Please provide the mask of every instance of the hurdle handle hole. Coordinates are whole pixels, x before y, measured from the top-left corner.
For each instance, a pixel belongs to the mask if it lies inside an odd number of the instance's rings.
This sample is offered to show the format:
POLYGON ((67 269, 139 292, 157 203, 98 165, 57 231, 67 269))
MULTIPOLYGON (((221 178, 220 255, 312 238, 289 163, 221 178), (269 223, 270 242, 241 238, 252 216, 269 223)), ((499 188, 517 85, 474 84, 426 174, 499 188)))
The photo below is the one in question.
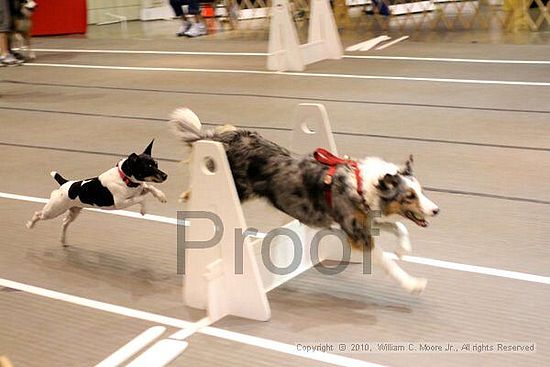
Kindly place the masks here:
POLYGON ((216 173, 217 169, 217 166, 213 158, 209 156, 203 158, 202 165, 202 169, 204 173, 208 175, 212 175, 216 173))
POLYGON ((303 121, 301 125, 301 130, 306 134, 315 134, 315 130, 310 127, 312 126, 308 125, 307 121, 303 121))

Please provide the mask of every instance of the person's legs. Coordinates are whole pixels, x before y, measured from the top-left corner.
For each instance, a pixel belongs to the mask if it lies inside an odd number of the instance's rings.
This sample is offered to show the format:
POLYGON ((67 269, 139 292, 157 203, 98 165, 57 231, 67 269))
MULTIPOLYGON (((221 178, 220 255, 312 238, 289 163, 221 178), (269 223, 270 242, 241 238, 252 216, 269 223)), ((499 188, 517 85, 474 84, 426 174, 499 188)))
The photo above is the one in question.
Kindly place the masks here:
POLYGON ((183 11, 182 7, 185 3, 185 1, 183 0, 170 0, 170 4, 174 12, 177 17, 181 18, 182 22, 182 24, 176 34, 178 36, 184 36, 185 34, 189 29, 191 25, 191 24, 187 19, 183 11))
POLYGON ((5 57, 9 53, 8 42, 8 34, 5 32, 1 32, 0 35, 0 57, 5 57))
POLYGON ((194 37, 201 36, 207 34, 206 25, 204 19, 201 14, 199 0, 185 0, 188 5, 188 12, 191 17, 193 24, 185 34, 186 36, 190 37, 194 37))
POLYGON ((170 0, 170 4, 173 9, 176 16, 182 18, 182 25, 177 33, 177 36, 182 36, 195 37, 207 34, 205 22, 200 13, 200 5, 199 0, 170 0), (188 6, 188 18, 184 13, 182 8, 183 4, 188 6))
POLYGON ((198 0, 187 0, 188 7, 188 11, 189 15, 193 15, 197 21, 202 20, 203 20, 201 15, 200 14, 200 5, 198 0))
POLYGON ((11 17, 9 5, 7 0, 0 0, 0 66, 11 65, 21 63, 10 52, 8 38, 11 31, 11 17))
POLYGON ((185 18, 184 13, 182 7, 184 5, 184 1, 182 0, 170 0, 170 4, 176 16, 179 17, 185 18))
POLYGON ((9 5, 6 0, 0 0, 0 57, 5 57, 9 53, 8 36, 8 32, 10 32, 11 26, 11 17, 9 5))

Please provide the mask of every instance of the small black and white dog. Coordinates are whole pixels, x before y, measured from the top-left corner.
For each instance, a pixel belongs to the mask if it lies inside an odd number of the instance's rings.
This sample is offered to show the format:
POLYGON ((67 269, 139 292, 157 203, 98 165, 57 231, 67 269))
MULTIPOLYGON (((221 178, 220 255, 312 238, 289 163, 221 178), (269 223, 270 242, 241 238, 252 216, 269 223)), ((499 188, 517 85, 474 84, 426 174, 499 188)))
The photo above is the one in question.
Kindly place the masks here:
POLYGON ((55 218, 68 211, 63 221, 61 243, 65 246, 67 227, 79 214, 83 207, 91 207, 111 210, 122 209, 138 204, 141 206, 140 213, 145 216, 145 196, 150 193, 161 202, 165 203, 167 201, 164 193, 147 182, 163 183, 167 178, 167 174, 158 169, 158 165, 151 155, 154 139, 140 155, 134 153, 122 160, 114 167, 94 178, 76 181, 64 179, 58 172, 51 172, 52 177, 59 183, 60 187, 52 192, 49 200, 42 210, 35 212, 31 220, 27 222, 27 228, 31 229, 38 220, 46 220, 55 218))
POLYGON ((37 57, 31 47, 32 21, 32 16, 38 4, 33 0, 13 0, 13 12, 12 17, 13 21, 14 35, 18 40, 19 50, 26 53, 26 59, 32 60, 37 57))
MULTIPOLYGON (((319 149, 312 155, 293 157, 288 150, 262 137, 257 133, 244 129, 202 130, 199 118, 188 108, 180 108, 173 113, 171 122, 178 137, 188 144, 204 139, 223 143, 239 197, 242 202, 255 197, 266 198, 273 206, 309 226, 320 228, 328 228, 337 223, 345 233, 351 246, 362 251, 371 250, 373 261, 381 266, 406 289, 411 292, 421 292, 425 287, 427 280, 412 277, 397 265, 393 259, 378 246, 371 235, 369 212, 374 210, 380 212, 383 220, 395 214, 405 218, 422 227, 428 227, 427 217, 438 215, 439 208, 423 194, 421 186, 412 171, 412 155, 402 167, 371 156, 361 160, 335 157, 325 150, 319 149)), ((379 229, 394 234, 399 240, 396 254, 400 257, 411 252, 411 247, 406 227, 401 222, 374 221, 379 229)))

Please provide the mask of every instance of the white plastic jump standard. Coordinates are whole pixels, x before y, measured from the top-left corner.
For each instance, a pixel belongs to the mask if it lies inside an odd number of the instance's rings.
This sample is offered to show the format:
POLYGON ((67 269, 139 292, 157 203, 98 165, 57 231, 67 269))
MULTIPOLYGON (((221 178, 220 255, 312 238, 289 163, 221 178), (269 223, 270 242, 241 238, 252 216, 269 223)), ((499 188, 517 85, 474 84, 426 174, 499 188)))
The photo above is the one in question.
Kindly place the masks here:
MULTIPOLYGON (((279 274, 270 270, 262 257, 262 238, 247 236, 242 244, 234 232, 237 228, 241 234, 248 228, 246 224, 225 151, 221 143, 210 141, 200 141, 194 144, 191 165, 191 194, 186 210, 209 212, 218 216, 223 224, 223 233, 220 240, 214 246, 206 248, 185 248, 185 277, 184 296, 186 304, 193 307, 207 310, 209 318, 213 322, 229 315, 263 321, 270 320, 271 313, 266 293, 282 284, 327 258, 336 258, 335 254, 329 254, 321 244, 318 259, 312 261, 310 254, 310 243, 318 230, 310 228, 294 220, 283 227, 292 231, 297 235, 301 243, 300 247, 295 248, 290 238, 280 235, 273 238, 269 247, 269 256, 271 263, 278 268, 285 268, 292 262, 296 262, 296 267, 292 272, 279 274), (238 271, 240 267, 242 258, 242 273, 238 271)), ((336 153, 334 141, 324 105, 302 104, 298 109, 296 123, 293 132, 291 149, 295 152, 309 152, 318 147, 324 147, 336 153)), ((213 237, 218 228, 208 219, 185 218, 192 223, 186 229, 186 241, 205 241, 213 237)))
MULTIPOLYGON (((247 227, 224 149, 221 143, 210 141, 200 141, 194 144, 191 167, 191 195, 186 209, 190 211, 202 211, 212 213, 218 216, 223 224, 223 232, 219 241, 212 248, 185 249, 185 301, 188 306, 207 310, 212 322, 220 319, 227 315, 232 315, 264 321, 270 319, 270 309, 260 276, 256 259, 249 238, 245 239, 242 249, 242 274, 237 274, 235 267, 236 252, 235 229, 245 231, 247 227)), ((191 223, 186 232, 186 241, 206 241, 222 228, 215 228, 211 221, 206 219, 186 219, 191 223)))
POLYGON ((293 152, 299 154, 306 154, 311 153, 316 149, 320 147, 324 148, 336 155, 338 154, 331 128, 327 111, 323 104, 303 103, 298 106, 294 127, 292 133, 290 146, 293 152))
POLYGON ((343 50, 338 31, 330 5, 329 0, 311 0, 310 9, 310 18, 308 40, 306 44, 300 45, 294 23, 289 10, 288 0, 273 0, 272 3, 267 68, 271 70, 282 71, 288 70, 293 71, 303 71, 306 65, 326 59, 341 59, 343 55, 343 50))

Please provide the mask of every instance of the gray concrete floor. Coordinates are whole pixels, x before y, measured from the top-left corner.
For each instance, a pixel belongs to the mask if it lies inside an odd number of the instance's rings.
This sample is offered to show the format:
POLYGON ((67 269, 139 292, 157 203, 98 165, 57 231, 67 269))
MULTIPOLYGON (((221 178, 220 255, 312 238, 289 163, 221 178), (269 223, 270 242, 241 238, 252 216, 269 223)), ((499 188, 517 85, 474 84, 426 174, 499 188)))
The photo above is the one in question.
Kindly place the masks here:
MULTIPOLYGON (((156 138, 154 154, 171 178, 161 187, 168 197, 167 205, 150 201, 149 213, 171 217, 185 207, 176 200, 188 181, 187 167, 179 162, 187 153, 164 124, 173 108, 188 105, 208 124, 230 123, 254 129, 280 144, 288 145, 296 104, 311 101, 326 105, 340 152, 355 156, 376 155, 401 163, 412 152, 415 157, 417 176, 427 188, 426 193, 441 205, 442 213, 426 231, 410 226, 415 256, 550 276, 548 239, 550 235, 550 140, 548 86, 537 86, 325 78, 282 75, 255 75, 73 68, 29 65, 1 69, 0 92, 1 149, 2 155, 0 192, 45 198, 55 186, 48 174, 54 168, 69 177, 90 177, 112 166, 119 157, 140 149, 152 138, 156 138)), ((367 277, 356 264, 338 276, 326 277, 312 270, 269 293, 273 318, 265 323, 228 317, 212 326, 293 345, 297 342, 436 341, 528 341, 537 343, 537 354, 347 354, 350 358, 393 366, 540 366, 549 364, 548 285, 404 262, 403 267, 415 275, 429 278, 428 288, 420 297, 406 294, 378 271, 367 277)), ((87 212, 69 229, 69 249, 59 246, 60 220, 39 223, 33 231, 25 230, 24 223, 41 204, 0 198, 0 278, 189 321, 197 321, 206 315, 181 303, 182 277, 176 274, 176 230, 171 225, 87 212)), ((0 353, 10 356, 15 366, 88 366, 99 362, 143 330, 156 324, 5 288, 0 290, 0 353)), ((320 73, 462 79, 550 82, 550 65, 485 64, 342 59, 310 65, 307 72, 320 73)), ((173 23, 145 24, 154 31, 131 33, 127 39, 118 34, 119 27, 91 28, 89 37, 36 38, 36 48, 139 50, 266 52, 266 40, 212 37, 192 40, 164 36, 173 23)), ((39 51, 36 63, 47 64, 265 70, 265 57, 92 54, 39 51)), ((197 332, 189 338, 190 348, 171 365, 177 366, 248 365, 323 365, 311 360, 197 332)), ((374 54, 400 56, 548 60, 550 45, 474 44, 464 42, 465 35, 454 43, 409 41, 374 54)), ((244 205, 248 224, 267 231, 289 219, 261 202, 244 205)))

